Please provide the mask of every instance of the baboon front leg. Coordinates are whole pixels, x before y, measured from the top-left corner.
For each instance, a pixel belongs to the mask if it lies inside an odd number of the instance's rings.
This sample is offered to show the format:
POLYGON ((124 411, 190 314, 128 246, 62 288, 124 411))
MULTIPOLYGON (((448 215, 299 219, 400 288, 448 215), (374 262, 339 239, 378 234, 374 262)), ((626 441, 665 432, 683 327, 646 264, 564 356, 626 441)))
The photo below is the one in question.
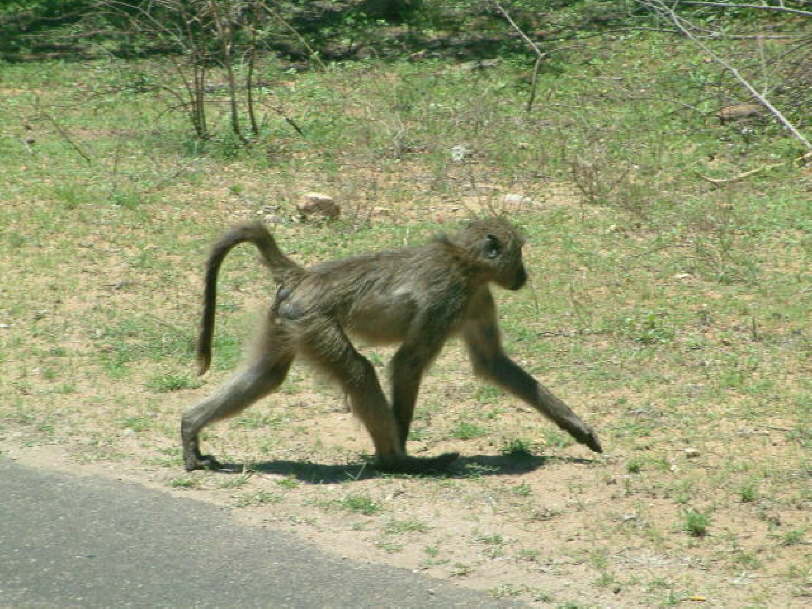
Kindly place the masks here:
POLYGON ((507 356, 502 349, 493 301, 489 293, 484 293, 481 297, 476 317, 466 322, 463 333, 474 369, 477 374, 494 382, 526 402, 552 421, 578 441, 598 453, 602 452, 602 448, 595 432, 574 413, 565 403, 554 395, 507 356))
POLYGON ((269 361, 266 355, 260 357, 245 369, 235 375, 212 395, 183 413, 181 428, 183 455, 185 468, 189 471, 202 468, 216 468, 220 465, 212 456, 200 454, 198 434, 207 425, 218 420, 235 415, 279 386, 285 378, 292 362, 292 356, 269 361))
POLYGON ((474 367, 480 375, 490 379, 526 402, 551 420, 575 439, 595 452, 602 453, 602 448, 599 440, 591 427, 582 421, 569 407, 504 354, 500 353, 475 361, 474 367))
POLYGON ((407 456, 402 446, 396 420, 383 392, 372 364, 355 349, 339 326, 325 324, 305 339, 305 348, 310 358, 337 381, 349 397, 352 411, 363 423, 371 437, 375 448, 377 462, 376 467, 383 471, 399 473, 420 473, 442 470, 458 457, 458 453, 449 453, 432 458, 418 458, 407 456))

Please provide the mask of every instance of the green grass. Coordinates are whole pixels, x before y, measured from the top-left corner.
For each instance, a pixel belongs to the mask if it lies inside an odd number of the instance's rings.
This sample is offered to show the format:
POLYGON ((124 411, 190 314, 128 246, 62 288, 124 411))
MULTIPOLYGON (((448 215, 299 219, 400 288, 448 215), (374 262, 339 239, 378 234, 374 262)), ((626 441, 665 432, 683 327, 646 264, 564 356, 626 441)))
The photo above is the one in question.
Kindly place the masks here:
POLYGON ((463 440, 468 440, 484 436, 488 434, 488 430, 482 426, 466 421, 459 421, 451 431, 450 436, 463 440))
POLYGON ((422 521, 415 519, 409 519, 407 520, 392 520, 387 523, 384 528, 385 533, 393 535, 398 535, 408 533, 425 533, 429 531, 431 527, 422 521))
POLYGON ((339 506, 348 511, 361 514, 367 516, 371 516, 383 510, 382 506, 367 495, 355 494, 350 493, 338 502, 339 506))

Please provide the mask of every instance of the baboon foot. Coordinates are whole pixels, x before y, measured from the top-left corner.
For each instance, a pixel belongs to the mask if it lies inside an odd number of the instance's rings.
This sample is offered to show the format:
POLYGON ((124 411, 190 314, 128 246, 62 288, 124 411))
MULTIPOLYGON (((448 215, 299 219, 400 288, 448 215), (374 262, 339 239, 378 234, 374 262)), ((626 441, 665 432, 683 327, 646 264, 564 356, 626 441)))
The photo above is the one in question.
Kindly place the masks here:
POLYGON ((450 452, 434 457, 423 458, 404 455, 394 455, 378 457, 375 463, 375 468, 382 472, 391 473, 411 474, 434 473, 443 473, 459 456, 459 452, 450 452))
POLYGON ((185 459, 185 470, 190 471, 201 469, 215 470, 222 469, 222 464, 210 455, 202 455, 198 453, 190 456, 187 455, 185 459))

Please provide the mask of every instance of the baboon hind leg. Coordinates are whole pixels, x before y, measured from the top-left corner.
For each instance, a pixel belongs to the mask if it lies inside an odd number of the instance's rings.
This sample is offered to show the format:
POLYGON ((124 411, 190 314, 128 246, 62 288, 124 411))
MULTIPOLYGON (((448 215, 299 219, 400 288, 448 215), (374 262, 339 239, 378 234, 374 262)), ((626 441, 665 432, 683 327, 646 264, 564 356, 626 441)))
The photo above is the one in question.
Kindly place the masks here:
POLYGON ((436 339, 445 334, 437 332, 434 336, 427 335, 422 338, 422 342, 410 341, 404 342, 394 356, 391 365, 392 389, 392 403, 394 414, 398 427, 400 447, 405 453, 407 440, 422 377, 427 366, 440 349, 442 343, 436 339))
POLYGON ((213 422, 235 415, 274 390, 284 381, 293 359, 292 353, 273 356, 267 353, 262 353, 247 367, 236 374, 212 395, 183 413, 181 428, 182 447, 185 468, 189 471, 202 468, 216 468, 220 466, 216 459, 209 455, 202 455, 199 448, 199 433, 204 427, 213 422))
POLYGON ((325 324, 315 333, 311 333, 305 341, 305 352, 315 363, 338 382, 349 397, 352 411, 364 424, 374 444, 377 460, 376 467, 383 471, 398 473, 423 473, 443 470, 458 457, 458 453, 449 453, 431 458, 419 458, 407 456, 401 445, 399 429, 391 408, 383 392, 373 365, 356 350, 341 328, 336 325, 325 324))

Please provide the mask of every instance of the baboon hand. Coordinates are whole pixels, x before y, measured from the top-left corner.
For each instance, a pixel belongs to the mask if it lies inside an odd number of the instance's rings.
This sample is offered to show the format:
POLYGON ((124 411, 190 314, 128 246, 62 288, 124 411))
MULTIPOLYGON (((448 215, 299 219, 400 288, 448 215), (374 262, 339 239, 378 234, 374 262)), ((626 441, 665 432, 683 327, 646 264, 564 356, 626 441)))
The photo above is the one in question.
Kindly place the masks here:
POLYGON ((580 443, 585 445, 593 451, 597 453, 602 453, 603 451, 600 441, 594 431, 587 425, 583 423, 583 427, 580 429, 570 431, 571 435, 580 443))

